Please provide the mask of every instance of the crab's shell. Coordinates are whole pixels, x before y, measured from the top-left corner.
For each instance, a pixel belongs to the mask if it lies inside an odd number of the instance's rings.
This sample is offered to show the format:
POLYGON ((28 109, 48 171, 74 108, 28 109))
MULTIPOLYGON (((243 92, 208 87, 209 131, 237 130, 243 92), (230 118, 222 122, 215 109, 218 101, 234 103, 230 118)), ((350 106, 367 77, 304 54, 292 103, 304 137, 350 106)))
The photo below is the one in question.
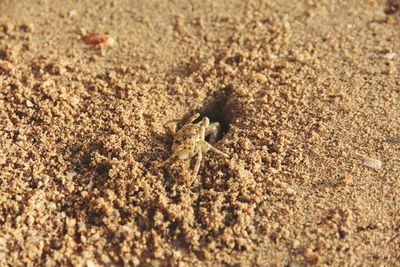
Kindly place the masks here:
POLYGON ((173 154, 174 154, 180 159, 186 159, 193 156, 195 153, 195 149, 198 141, 200 137, 200 126, 198 125, 193 124, 189 124, 182 127, 177 134, 174 140, 172 147, 173 154))

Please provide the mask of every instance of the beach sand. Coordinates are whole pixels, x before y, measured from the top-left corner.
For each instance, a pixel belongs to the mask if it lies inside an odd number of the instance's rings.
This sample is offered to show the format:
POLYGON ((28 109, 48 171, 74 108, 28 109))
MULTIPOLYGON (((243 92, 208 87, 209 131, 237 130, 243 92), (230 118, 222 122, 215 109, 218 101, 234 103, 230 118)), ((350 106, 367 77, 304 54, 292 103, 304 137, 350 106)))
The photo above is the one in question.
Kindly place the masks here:
POLYGON ((400 5, 397 1, 365 0, 243 1, 160 1, 99 0, 93 1, 2 0, 0 4, 0 266, 233 266, 397 266, 400 260, 400 74, 400 5), (161 169, 158 165, 170 156, 174 135, 188 117, 197 112, 221 124, 224 135, 214 146, 230 156, 226 158, 210 151, 204 155, 197 177, 191 175, 196 156, 187 168, 182 160, 172 161, 161 169), (93 32, 109 36, 115 43, 90 43, 88 36, 93 32))

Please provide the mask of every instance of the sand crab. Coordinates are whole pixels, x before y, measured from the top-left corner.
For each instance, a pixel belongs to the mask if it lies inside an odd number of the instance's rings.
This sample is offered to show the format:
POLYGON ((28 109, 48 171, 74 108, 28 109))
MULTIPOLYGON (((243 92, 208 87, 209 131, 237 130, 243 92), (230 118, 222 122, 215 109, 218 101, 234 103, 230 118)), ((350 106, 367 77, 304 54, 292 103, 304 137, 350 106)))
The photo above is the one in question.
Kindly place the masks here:
POLYGON ((186 162, 186 167, 188 168, 192 158, 197 155, 197 159, 193 171, 193 176, 196 177, 198 173, 203 155, 210 150, 227 158, 228 155, 217 149, 212 146, 217 140, 221 130, 218 122, 210 122, 209 118, 205 117, 198 123, 193 123, 200 115, 199 113, 195 113, 175 135, 173 144, 171 149, 172 155, 166 160, 159 165, 159 167, 163 167, 169 162, 174 159, 185 160, 186 162), (204 139, 209 136, 209 143, 204 139))

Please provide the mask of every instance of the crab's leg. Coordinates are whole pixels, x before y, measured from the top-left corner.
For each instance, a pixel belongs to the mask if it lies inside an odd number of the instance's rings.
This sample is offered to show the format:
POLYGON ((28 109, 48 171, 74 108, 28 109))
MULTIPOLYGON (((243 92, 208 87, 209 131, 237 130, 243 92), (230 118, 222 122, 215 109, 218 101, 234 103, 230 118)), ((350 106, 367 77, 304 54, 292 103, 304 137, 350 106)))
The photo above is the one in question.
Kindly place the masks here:
POLYGON ((199 113, 196 113, 194 114, 186 121, 184 125, 190 124, 191 123, 197 119, 200 115, 199 113))
POLYGON ((207 118, 204 118, 201 125, 200 126, 200 133, 199 131, 200 138, 198 139, 202 140, 205 140, 206 132, 206 128, 204 124, 207 122, 206 119, 207 118))
POLYGON ((171 159, 176 155, 173 155, 158 165, 158 167, 162 167, 166 165, 170 160, 171 162, 171 159))
POLYGON ((196 149, 198 150, 197 155, 197 157, 193 173, 193 177, 196 178, 199 171, 200 166, 202 159, 202 148, 200 146, 196 149))
POLYGON ((221 151, 215 148, 207 142, 202 140, 197 141, 200 143, 202 147, 204 152, 208 152, 206 151, 211 150, 216 153, 225 157, 229 157, 228 155, 221 151))
POLYGON ((207 128, 205 134, 206 136, 209 135, 209 143, 211 144, 215 144, 218 138, 221 134, 221 128, 219 123, 217 122, 212 122, 214 123, 210 123, 210 124, 207 128))
POLYGON ((191 161, 191 159, 189 158, 187 159, 186 159, 184 163, 184 167, 185 169, 189 169, 191 161))

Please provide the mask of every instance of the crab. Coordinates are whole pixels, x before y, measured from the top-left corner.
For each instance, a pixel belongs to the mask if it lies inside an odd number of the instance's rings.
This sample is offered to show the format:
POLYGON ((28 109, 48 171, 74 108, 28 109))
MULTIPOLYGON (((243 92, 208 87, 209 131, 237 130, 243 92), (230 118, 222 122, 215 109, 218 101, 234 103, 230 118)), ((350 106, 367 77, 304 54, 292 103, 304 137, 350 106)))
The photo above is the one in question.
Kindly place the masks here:
POLYGON ((175 135, 171 150, 172 154, 169 158, 162 162, 158 167, 162 167, 174 159, 185 160, 187 169, 192 158, 196 156, 197 157, 192 176, 197 177, 201 162, 204 154, 211 150, 215 153, 227 158, 230 156, 212 146, 216 142, 221 130, 219 122, 214 122, 210 123, 209 117, 204 117, 199 123, 193 123, 200 115, 199 113, 195 113, 175 135), (209 135, 209 143, 204 139, 209 135))

